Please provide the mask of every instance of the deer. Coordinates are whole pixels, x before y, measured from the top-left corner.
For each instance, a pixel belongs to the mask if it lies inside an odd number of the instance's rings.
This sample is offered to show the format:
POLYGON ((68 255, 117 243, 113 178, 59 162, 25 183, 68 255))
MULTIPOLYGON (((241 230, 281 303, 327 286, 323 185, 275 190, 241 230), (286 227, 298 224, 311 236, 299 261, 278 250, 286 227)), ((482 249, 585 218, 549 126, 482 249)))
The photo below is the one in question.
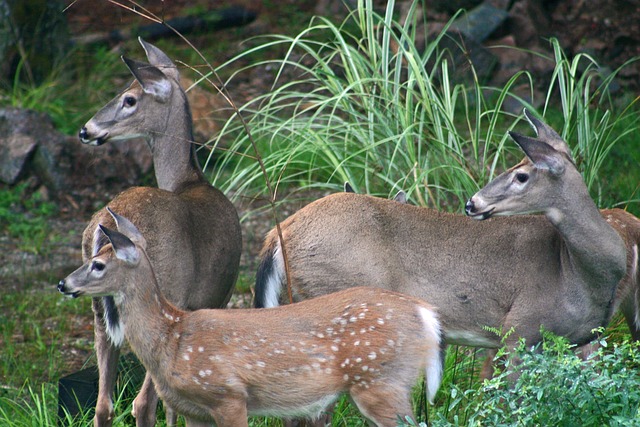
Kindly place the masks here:
MULTIPOLYGON (((98 146, 108 142, 133 138, 143 138, 151 149, 158 188, 146 187, 133 187, 119 194, 93 216, 83 232, 82 255, 84 262, 92 259, 107 242, 97 225, 115 227, 109 208, 125 214, 147 237, 149 258, 154 265, 159 285, 168 299, 182 309, 189 310, 224 307, 228 303, 238 274, 242 240, 238 215, 233 205, 226 196, 207 181, 199 165, 193 135, 191 114, 186 94, 180 86, 178 69, 168 56, 156 47, 139 39, 147 57, 148 63, 121 57, 134 78, 129 87, 99 110, 82 128, 79 135, 82 143, 98 146)), ((111 426, 114 415, 112 396, 117 373, 117 361, 124 338, 120 315, 112 296, 93 298, 95 345, 99 374, 98 394, 94 420, 95 426, 111 426)), ((133 411, 138 427, 155 425, 158 398, 150 376, 146 375, 140 391, 134 401, 133 411)), ((167 407, 168 425, 175 424, 175 413, 167 407)))
POLYGON ((187 425, 248 426, 247 415, 301 415, 314 417, 343 393, 348 393, 363 415, 378 427, 395 426, 398 418, 412 417, 411 390, 420 376, 425 375, 427 399, 432 403, 442 377, 441 331, 436 310, 425 301, 386 290, 363 286, 352 287, 337 293, 290 305, 269 309, 204 309, 185 311, 172 304, 164 296, 157 281, 144 237, 131 221, 108 209, 116 222, 117 231, 100 224, 97 231, 106 237, 107 245, 96 244, 93 256, 58 284, 59 291, 68 296, 113 296, 127 341, 151 376, 161 398, 186 418, 187 425))
MULTIPOLYGON (((624 240, 595 204, 573 160, 569 145, 549 126, 525 109, 524 116, 537 134, 534 138, 510 131, 511 137, 525 154, 525 158, 490 182, 465 204, 466 216, 355 193, 336 193, 310 203, 280 223, 282 242, 274 229, 266 236, 256 277, 255 307, 273 307, 279 305, 279 293, 289 279, 294 302, 349 288, 355 281, 425 299, 438 308, 446 343, 487 348, 515 345, 520 337, 532 346, 541 340, 541 326, 579 346, 594 339, 595 329, 607 325, 615 308, 618 286, 625 275, 632 276, 637 285, 637 240, 624 240)), ((638 301, 630 306, 638 324, 638 301)), ((632 216, 615 209, 611 218, 632 216)))

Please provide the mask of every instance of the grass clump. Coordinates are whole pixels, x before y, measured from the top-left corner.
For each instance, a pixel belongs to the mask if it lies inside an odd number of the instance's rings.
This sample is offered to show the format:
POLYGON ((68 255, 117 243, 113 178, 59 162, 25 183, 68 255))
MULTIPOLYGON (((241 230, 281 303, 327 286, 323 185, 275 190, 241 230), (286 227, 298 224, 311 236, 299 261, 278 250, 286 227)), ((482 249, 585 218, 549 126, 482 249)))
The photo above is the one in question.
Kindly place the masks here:
MULTIPOLYGON (((451 53, 440 48, 448 26, 437 36, 429 36, 415 1, 402 23, 397 19, 394 1, 388 2, 384 16, 374 12, 371 0, 359 0, 357 9, 340 25, 318 16, 297 36, 274 36, 224 65, 232 67, 246 57, 265 50, 278 49, 285 52, 281 59, 258 61, 249 66, 275 70, 273 90, 248 102, 239 109, 248 124, 249 136, 237 115, 231 118, 210 145, 217 148, 224 141, 231 145, 225 154, 206 163, 212 170, 214 183, 228 193, 239 195, 264 194, 264 179, 250 143, 251 138, 256 141, 270 181, 288 189, 313 188, 338 191, 346 180, 359 192, 389 197, 402 188, 414 203, 446 210, 459 210, 466 199, 521 155, 509 141, 506 131, 519 125, 519 116, 503 111, 506 99, 519 99, 524 107, 536 110, 511 91, 516 86, 528 85, 530 95, 534 98, 533 77, 526 71, 518 72, 501 88, 482 86, 477 79, 470 82, 455 82, 450 73, 451 53), (425 31, 426 46, 419 49, 415 42, 417 31, 425 31)), ((545 59, 556 65, 539 116, 549 116, 549 121, 572 146, 585 180, 597 202, 604 203, 607 190, 597 179, 604 163, 618 142, 632 136, 639 126, 634 100, 619 113, 614 111, 607 89, 616 72, 604 77, 594 60, 586 54, 567 59, 556 40, 550 40, 553 54, 545 59)), ((471 75, 476 75, 470 63, 471 75)))
POLYGON ((46 251, 47 244, 51 239, 51 229, 47 221, 55 216, 57 212, 57 207, 54 203, 44 200, 40 194, 36 192, 30 193, 27 183, 21 183, 12 188, 0 192, 0 232, 18 242, 19 249, 37 254, 46 251))

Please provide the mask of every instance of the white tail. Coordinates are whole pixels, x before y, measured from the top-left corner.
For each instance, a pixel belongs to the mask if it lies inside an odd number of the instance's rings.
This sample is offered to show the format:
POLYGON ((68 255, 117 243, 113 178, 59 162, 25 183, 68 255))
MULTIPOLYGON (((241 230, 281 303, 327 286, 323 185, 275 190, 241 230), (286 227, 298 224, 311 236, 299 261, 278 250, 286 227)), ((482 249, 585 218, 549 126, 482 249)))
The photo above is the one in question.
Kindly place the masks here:
MULTIPOLYGON (((580 344, 591 341, 593 329, 607 324, 615 307, 614 295, 627 270, 625 242, 598 210, 572 160, 568 146, 554 130, 530 114, 525 114, 538 135, 538 139, 512 134, 528 158, 495 179, 469 201, 466 211, 477 220, 494 216, 539 212, 543 214, 493 218, 486 221, 473 221, 461 215, 449 214, 374 197, 349 193, 334 194, 311 203, 280 224, 287 255, 292 292, 296 301, 348 288, 355 283, 365 283, 426 299, 438 309, 447 343, 496 348, 501 345, 501 338, 486 328, 507 330, 514 328, 509 344, 521 337, 532 344, 540 340, 540 326, 580 344)), ((280 240, 273 229, 266 238, 256 282, 256 306, 274 306, 285 279, 280 240)))
MULTIPOLYGON (((225 196, 206 181, 197 162, 192 133, 192 121, 186 95, 180 86, 177 68, 161 50, 140 40, 150 63, 122 58, 135 79, 129 87, 100 110, 81 130, 80 137, 85 144, 100 145, 109 141, 140 137, 146 140, 152 151, 156 178, 160 188, 136 187, 121 193, 107 205, 112 209, 127 216, 147 237, 149 258, 154 265, 160 287, 170 301, 184 309, 195 309, 209 307, 224 307, 229 300, 238 272, 241 249, 241 230, 235 208, 225 196)), ((116 376, 118 349, 123 339, 119 314, 111 297, 94 299, 95 327, 95 343, 100 377, 95 419, 96 426, 111 426, 113 417, 113 409, 111 401, 116 376)), ((83 234, 83 260, 88 261, 108 242, 97 225, 116 226, 105 208, 95 214, 83 234)), ((148 375, 133 408, 139 425, 154 425, 157 397, 148 375)), ((169 414, 169 424, 173 423, 173 415, 169 414)))
POLYGON ((342 393, 348 393, 363 415, 378 426, 396 426, 399 417, 412 417, 411 390, 422 373, 426 375, 427 397, 431 402, 441 381, 442 371, 440 326, 433 308, 419 299, 376 288, 356 287, 331 295, 275 309, 213 310, 181 311, 163 297, 144 249, 146 244, 141 234, 129 221, 114 214, 117 219, 118 231, 99 226, 111 244, 97 248, 97 254, 59 284, 59 291, 71 296, 114 296, 128 342, 150 374, 162 399, 187 418, 188 423, 215 421, 218 426, 247 426, 247 415, 298 416, 316 416, 342 393))

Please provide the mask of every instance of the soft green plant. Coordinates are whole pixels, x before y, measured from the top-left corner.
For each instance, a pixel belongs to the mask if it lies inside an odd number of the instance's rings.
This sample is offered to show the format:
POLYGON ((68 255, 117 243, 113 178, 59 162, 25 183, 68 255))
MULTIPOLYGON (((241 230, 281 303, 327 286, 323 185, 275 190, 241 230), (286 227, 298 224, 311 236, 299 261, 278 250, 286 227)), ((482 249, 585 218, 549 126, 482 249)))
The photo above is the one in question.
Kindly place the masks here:
POLYGON ((47 220, 57 214, 57 208, 54 203, 43 200, 39 193, 29 193, 27 185, 23 183, 11 188, 0 191, 0 231, 17 240, 19 249, 30 252, 37 253, 46 252, 48 243, 52 240, 51 230, 47 220))
POLYGON ((575 426, 640 425, 640 377, 638 373, 640 358, 639 343, 626 340, 619 343, 609 343, 607 338, 600 338, 600 348, 584 362, 578 355, 574 346, 569 344, 566 339, 544 332, 544 342, 530 349, 522 342, 509 356, 502 369, 491 380, 487 380, 478 388, 466 389, 453 385, 449 391, 452 397, 451 412, 457 415, 446 419, 440 411, 433 424, 438 426, 461 425, 471 426, 552 425, 575 426))

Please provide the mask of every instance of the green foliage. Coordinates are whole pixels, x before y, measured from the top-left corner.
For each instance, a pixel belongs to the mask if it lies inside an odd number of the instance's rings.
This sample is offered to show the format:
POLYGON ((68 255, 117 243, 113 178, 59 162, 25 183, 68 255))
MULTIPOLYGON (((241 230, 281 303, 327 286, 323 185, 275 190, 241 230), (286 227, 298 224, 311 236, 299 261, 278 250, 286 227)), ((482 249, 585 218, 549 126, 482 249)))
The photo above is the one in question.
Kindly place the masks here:
MULTIPOLYGON (((340 27, 323 18, 318 18, 296 37, 278 36, 236 58, 265 49, 284 48, 287 53, 283 59, 262 61, 253 65, 277 69, 273 91, 258 97, 241 108, 253 137, 258 143, 270 180, 283 185, 337 189, 348 180, 358 192, 391 195, 403 188, 419 204, 455 208, 478 188, 478 177, 484 176, 484 169, 494 170, 500 163, 504 134, 495 141, 496 129, 504 114, 497 108, 505 99, 499 96, 495 105, 487 107, 479 86, 469 89, 450 80, 446 57, 435 49, 444 32, 423 50, 418 49, 414 41, 417 16, 413 8, 406 23, 401 25, 393 20, 394 2, 389 2, 384 17, 373 12, 371 2, 361 1, 357 10, 340 27), (301 77, 290 82, 292 74, 301 77)), ((213 179, 227 191, 259 191, 264 182, 241 123, 234 116, 211 145, 233 138, 230 151, 214 167, 215 171, 232 170, 230 176, 220 172, 213 179)))
POLYGON ((543 342, 532 349, 521 343, 509 356, 502 370, 478 388, 466 389, 453 385, 449 391, 452 396, 449 411, 457 415, 445 419, 439 411, 433 426, 463 425, 470 426, 554 425, 573 426, 640 425, 640 376, 638 372, 640 365, 639 343, 626 340, 619 343, 609 344, 606 338, 600 339, 600 348, 584 362, 577 354, 575 347, 562 338, 545 332, 543 342))
POLYGON ((19 184, 13 188, 0 191, 0 232, 18 241, 18 245, 21 250, 32 252, 37 254, 47 250, 47 245, 51 240, 51 230, 47 220, 57 214, 57 208, 54 203, 42 200, 40 193, 31 193, 30 195, 26 184, 19 184))
POLYGON ((104 104, 118 89, 113 87, 114 83, 113 76, 124 75, 126 71, 117 57, 111 54, 105 49, 99 49, 95 51, 74 50, 40 83, 23 82, 16 78, 11 87, 0 87, 0 105, 24 108, 46 113, 50 115, 57 129, 67 134, 77 134, 81 126, 86 122, 98 104, 104 104))
POLYGON ((73 329, 73 320, 80 315, 87 316, 87 322, 91 312, 89 299, 72 304, 65 304, 52 283, 49 289, 33 289, 21 284, 21 289, 5 289, 0 295, 0 346, 3 350, 0 360, 0 378, 3 386, 20 387, 26 378, 36 381, 46 381, 56 378, 60 373, 64 356, 58 346, 73 329))
MULTIPOLYGON (((317 187, 337 191, 348 180, 357 191, 388 197, 403 188, 414 203, 458 211, 461 203, 520 155, 505 133, 521 121, 502 110, 503 103, 510 97, 519 98, 510 90, 517 85, 527 84, 533 97, 533 80, 527 71, 518 72, 501 88, 482 87, 478 81, 456 83, 450 78, 449 52, 439 50, 439 41, 446 36, 446 27, 438 36, 427 38, 425 49, 418 49, 415 42, 418 29, 426 30, 416 13, 415 2, 403 24, 394 20, 394 1, 388 2, 384 17, 375 13, 370 1, 360 0, 358 8, 339 26, 324 18, 315 18, 306 29, 296 36, 276 36, 234 58, 222 67, 235 67, 247 56, 267 50, 279 49, 286 51, 282 59, 257 61, 248 67, 269 67, 276 70, 273 90, 252 100, 240 108, 250 135, 237 115, 231 118, 210 145, 230 144, 230 150, 207 164, 213 171, 213 181, 225 191, 237 195, 265 192, 264 179, 250 141, 256 142, 270 182, 282 187, 317 187)), ((640 126, 633 101, 619 114, 611 110, 608 87, 617 72, 604 77, 594 60, 583 54, 569 60, 562 52, 558 40, 550 40, 555 56, 547 59, 556 65, 541 114, 549 110, 549 120, 571 144, 586 182, 598 203, 609 202, 601 197, 607 190, 597 179, 603 164, 617 143, 633 134, 640 126), (562 117, 565 121, 558 124, 554 117, 562 117)))

